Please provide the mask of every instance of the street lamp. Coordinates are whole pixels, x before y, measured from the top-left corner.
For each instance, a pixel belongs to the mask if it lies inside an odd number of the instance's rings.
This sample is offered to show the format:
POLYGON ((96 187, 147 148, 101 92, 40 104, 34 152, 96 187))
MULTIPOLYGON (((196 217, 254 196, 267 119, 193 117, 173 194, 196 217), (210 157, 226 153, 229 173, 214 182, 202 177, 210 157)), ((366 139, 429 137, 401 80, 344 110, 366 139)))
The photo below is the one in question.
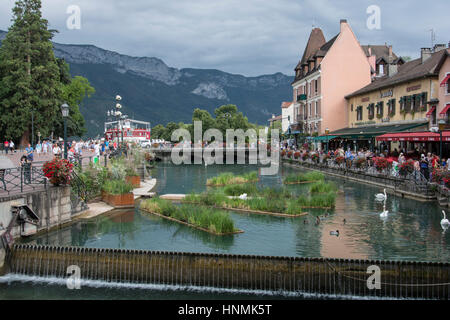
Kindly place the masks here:
POLYGON ((69 107, 65 102, 61 107, 62 114, 64 121, 64 159, 67 159, 67 147, 68 149, 67 140, 67 119, 69 115, 69 107))
POLYGON ((325 131, 325 133, 327 137, 327 143, 326 147, 327 145, 326 151, 328 154, 329 148, 329 135, 328 137, 329 133, 329 128, 326 128, 325 131))
POLYGON ((443 119, 442 119, 438 121, 440 137, 440 162, 442 165, 442 132, 444 131, 446 123, 443 119))

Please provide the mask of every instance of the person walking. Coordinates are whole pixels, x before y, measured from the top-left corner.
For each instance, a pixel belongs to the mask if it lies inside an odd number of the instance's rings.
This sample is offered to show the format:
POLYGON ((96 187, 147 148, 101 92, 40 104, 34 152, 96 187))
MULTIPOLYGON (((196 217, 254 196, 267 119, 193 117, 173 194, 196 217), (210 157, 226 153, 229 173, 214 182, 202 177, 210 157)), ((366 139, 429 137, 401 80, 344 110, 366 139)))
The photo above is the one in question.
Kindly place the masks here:
POLYGON ((5 140, 4 144, 4 148, 6 155, 8 154, 9 146, 9 141, 7 140, 5 140))
POLYGON ((26 148, 25 149, 28 162, 33 162, 34 158, 34 150, 32 146, 30 145, 32 144, 28 144, 28 147, 26 148))
POLYGON ((52 150, 53 154, 55 158, 61 158, 61 149, 58 144, 55 143, 52 150))
POLYGON ((9 144, 9 148, 11 155, 14 151, 14 145, 15 147, 13 140, 11 140, 9 144))
POLYGON ((429 163, 427 159, 424 154, 421 155, 420 166, 420 170, 422 174, 428 182, 429 178, 429 163))

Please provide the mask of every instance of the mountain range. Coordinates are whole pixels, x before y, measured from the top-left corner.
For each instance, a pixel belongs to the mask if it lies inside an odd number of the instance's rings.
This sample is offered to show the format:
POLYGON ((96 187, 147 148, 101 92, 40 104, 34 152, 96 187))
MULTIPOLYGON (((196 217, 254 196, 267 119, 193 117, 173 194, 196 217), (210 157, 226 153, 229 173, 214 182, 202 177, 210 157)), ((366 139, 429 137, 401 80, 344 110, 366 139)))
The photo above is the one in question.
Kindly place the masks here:
MULTIPOLYGON (((193 108, 205 109, 212 113, 216 107, 226 104, 235 104, 251 122, 267 126, 267 120, 274 114, 279 114, 281 101, 289 101, 293 98, 291 84, 293 77, 278 73, 254 77, 232 74, 213 69, 175 68, 169 67, 160 59, 152 57, 134 57, 110 51, 91 45, 78 45, 53 43, 55 55, 59 58, 63 58, 70 66, 71 76, 79 75, 87 78, 96 91, 94 95, 84 100, 80 109, 86 120, 87 136, 91 137, 103 134, 107 110, 111 110, 115 104, 114 98, 118 94, 122 96, 123 113, 133 119, 151 122, 152 126, 160 123, 166 125, 169 121, 191 123, 193 108)), ((0 41, 6 36, 6 32, 0 30, 0 41)))

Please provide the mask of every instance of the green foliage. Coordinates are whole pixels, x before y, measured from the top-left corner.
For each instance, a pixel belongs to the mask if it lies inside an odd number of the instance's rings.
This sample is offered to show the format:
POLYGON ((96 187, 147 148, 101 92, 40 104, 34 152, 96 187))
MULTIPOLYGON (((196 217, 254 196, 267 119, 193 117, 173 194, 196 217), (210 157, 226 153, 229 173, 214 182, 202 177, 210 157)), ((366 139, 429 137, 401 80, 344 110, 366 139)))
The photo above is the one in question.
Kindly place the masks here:
POLYGON ((2 107, 0 118, 1 135, 15 139, 21 138, 23 143, 28 142, 28 137, 31 130, 31 113, 34 109, 34 124, 39 130, 43 136, 47 136, 53 128, 56 120, 61 117, 60 106, 61 89, 59 67, 53 52, 51 40, 55 31, 47 29, 49 22, 41 17, 41 0, 17 0, 13 10, 13 24, 9 29, 0 49, 0 99, 2 107))
POLYGON ((77 174, 86 187, 87 195, 87 200, 90 200, 100 195, 101 190, 104 183, 109 177, 108 170, 103 166, 97 163, 95 164, 91 163, 86 167, 85 167, 83 171, 77 170, 77 174))
POLYGON ((152 139, 163 139, 163 138, 165 135, 165 127, 163 125, 159 124, 152 128, 151 133, 152 139))
POLYGON ((254 172, 250 172, 242 175, 238 175, 236 176, 232 173, 223 173, 215 177, 211 178, 207 180, 207 185, 210 186, 224 186, 234 184, 239 184, 258 181, 258 174, 255 170, 254 172))
POLYGON ((315 193, 323 193, 336 192, 337 190, 337 186, 333 183, 331 182, 327 183, 323 181, 321 181, 313 184, 310 188, 310 193, 314 194, 315 193))
POLYGON ((13 23, 9 29, 0 49, 0 102, 2 109, 0 116, 0 135, 10 139, 19 140, 21 145, 28 143, 32 131, 31 120, 33 116, 34 134, 40 132, 42 137, 47 137, 52 133, 63 136, 63 121, 60 107, 63 102, 68 103, 70 116, 67 122, 69 136, 80 136, 85 133, 85 123, 79 108, 83 99, 90 96, 94 91, 85 78, 81 77, 70 78, 68 65, 62 60, 55 57, 51 40, 56 30, 48 30, 48 21, 41 17, 41 0, 17 0, 13 11, 13 23))
POLYGON ((305 174, 290 174, 285 177, 283 181, 283 183, 287 184, 296 183, 300 183, 311 182, 320 181, 324 180, 324 176, 321 172, 312 171, 305 174))
POLYGON ((122 180, 118 180, 112 179, 113 180, 108 180, 104 181, 102 188, 103 191, 109 194, 116 195, 121 195, 129 193, 133 190, 133 186, 130 184, 122 180))
POLYGON ((225 195, 230 196, 239 196, 245 193, 249 196, 257 195, 259 193, 255 184, 235 184, 233 185, 228 185, 224 187, 223 191, 225 195))
POLYGON ((317 194, 310 196, 312 197, 308 197, 305 195, 300 195, 295 201, 297 205, 303 208, 309 208, 307 207, 318 208, 333 208, 335 205, 335 201, 336 195, 333 191, 329 193, 323 194, 317 194))
POLYGON ((124 180, 126 176, 126 167, 124 162, 122 159, 118 159, 111 162, 110 170, 112 179, 120 180, 124 180))
POLYGON ((234 223, 229 214, 224 211, 210 208, 200 207, 185 204, 178 206, 176 206, 169 201, 157 198, 148 199, 141 202, 141 209, 157 213, 203 228, 215 233, 228 233, 236 231, 234 223))

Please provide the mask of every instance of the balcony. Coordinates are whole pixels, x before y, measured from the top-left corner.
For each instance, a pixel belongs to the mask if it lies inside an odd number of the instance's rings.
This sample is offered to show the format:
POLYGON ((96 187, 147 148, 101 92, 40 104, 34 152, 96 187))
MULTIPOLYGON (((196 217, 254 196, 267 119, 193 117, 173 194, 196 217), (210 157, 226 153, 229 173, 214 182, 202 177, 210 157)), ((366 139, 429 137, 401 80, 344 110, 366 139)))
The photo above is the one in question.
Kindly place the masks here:
POLYGON ((307 95, 305 94, 301 94, 297 96, 297 101, 303 101, 307 100, 307 95))

